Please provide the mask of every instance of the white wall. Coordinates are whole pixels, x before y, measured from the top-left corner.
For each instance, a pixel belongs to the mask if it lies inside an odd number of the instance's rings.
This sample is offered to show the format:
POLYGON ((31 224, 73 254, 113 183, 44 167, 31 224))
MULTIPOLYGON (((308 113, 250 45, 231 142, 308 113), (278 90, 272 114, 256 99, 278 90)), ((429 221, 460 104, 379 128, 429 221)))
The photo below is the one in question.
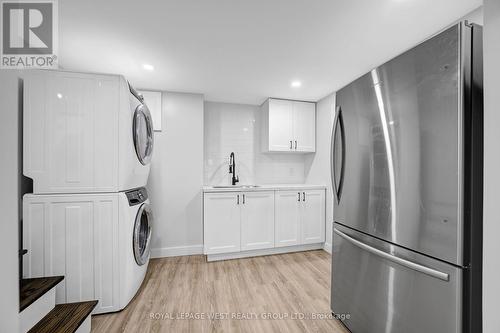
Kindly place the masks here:
POLYGON ((305 177, 306 184, 322 184, 327 185, 326 200, 326 240, 325 249, 331 252, 332 236, 333 210, 333 193, 331 179, 330 163, 331 135, 333 125, 335 104, 335 92, 320 100, 317 104, 316 141, 316 154, 307 156, 306 160, 305 177))
POLYGON ((155 132, 155 144, 148 186, 154 217, 152 243, 152 257, 202 253, 202 204, 201 189, 203 185, 203 96, 198 94, 175 93, 165 92, 162 96, 162 132, 155 132))
POLYGON ((260 145, 261 113, 259 106, 210 102, 205 102, 205 130, 204 157, 205 175, 204 180, 206 185, 227 185, 231 183, 228 172, 229 156, 231 152, 235 152, 236 166, 236 173, 239 177, 241 184, 277 184, 281 183, 302 184, 305 180, 305 154, 267 153, 262 153, 260 145))
POLYGON ((18 211, 19 203, 18 199, 19 187, 19 172, 20 168, 19 161, 20 156, 19 125, 19 113, 18 88, 19 84, 17 71, 6 70, 2 69, 0 73, 0 110, 1 120, 0 135, 2 164, 0 173, 1 181, 1 188, 0 199, 2 216, 0 222, 0 253, 2 253, 2 267, 0 275, 0 332, 18 332, 19 298, 18 269, 18 224, 19 218, 18 211))
POLYGON ((498 208, 500 200, 500 110, 500 7, 500 0, 484 0, 484 100, 485 104, 484 115, 484 195, 483 246, 483 332, 488 333, 500 332, 500 316, 498 312, 500 299, 500 242, 498 238, 500 234, 500 216, 498 208))

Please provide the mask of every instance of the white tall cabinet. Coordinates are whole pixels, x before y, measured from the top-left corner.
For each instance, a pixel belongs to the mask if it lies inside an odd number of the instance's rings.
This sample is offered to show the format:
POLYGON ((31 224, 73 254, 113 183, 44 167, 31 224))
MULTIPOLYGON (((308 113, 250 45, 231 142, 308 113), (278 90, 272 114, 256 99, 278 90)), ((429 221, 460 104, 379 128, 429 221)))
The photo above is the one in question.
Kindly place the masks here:
POLYGON ((297 152, 306 153, 315 152, 316 144, 316 107, 315 103, 309 102, 285 100, 269 98, 261 107, 263 120, 262 137, 262 150, 265 152, 297 152))
POLYGON ((23 262, 23 277, 28 278, 61 275, 65 276, 64 280, 56 286, 56 304, 96 299, 100 301, 92 313, 114 312, 120 309, 119 227, 119 204, 117 195, 109 195, 75 194, 71 196, 61 195, 38 195, 26 194, 23 199, 23 248, 30 249, 23 262))

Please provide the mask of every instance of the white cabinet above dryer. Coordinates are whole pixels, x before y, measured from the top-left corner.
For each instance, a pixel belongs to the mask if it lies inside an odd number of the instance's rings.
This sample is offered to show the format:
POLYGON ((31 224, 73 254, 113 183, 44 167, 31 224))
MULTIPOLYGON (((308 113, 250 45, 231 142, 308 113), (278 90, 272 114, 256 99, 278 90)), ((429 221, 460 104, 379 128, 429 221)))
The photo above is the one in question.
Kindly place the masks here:
POLYGON ((261 106, 262 118, 262 150, 265 152, 299 152, 306 153, 315 152, 316 144, 316 104, 311 102, 295 101, 270 98, 261 106))
POLYGON ((153 130, 150 112, 140 97, 122 76, 90 74, 59 71, 47 71, 36 70, 28 72, 24 78, 23 129, 23 174, 33 179, 33 190, 35 194, 116 192, 146 186, 150 168, 150 162, 153 146, 153 130))

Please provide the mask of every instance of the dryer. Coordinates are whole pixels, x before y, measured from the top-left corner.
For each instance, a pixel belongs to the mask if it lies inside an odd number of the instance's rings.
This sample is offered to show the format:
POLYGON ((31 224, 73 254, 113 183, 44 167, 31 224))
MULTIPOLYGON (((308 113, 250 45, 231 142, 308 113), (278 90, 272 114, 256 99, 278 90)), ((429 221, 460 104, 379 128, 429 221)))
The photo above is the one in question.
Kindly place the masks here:
POLYGON ((144 279, 150 258, 151 233, 153 220, 146 188, 140 188, 120 193, 78 194, 63 195, 59 194, 38 195, 28 194, 23 197, 23 246, 28 252, 23 262, 23 273, 25 278, 59 275, 64 275, 65 279, 56 287, 56 303, 63 303, 85 301, 95 299, 99 301, 93 313, 102 313, 118 311, 127 306, 139 289, 144 279))
POLYGON ((33 179, 33 190, 34 194, 117 192, 140 187, 146 185, 150 169, 150 163, 153 147, 153 130, 151 114, 143 98, 129 84, 123 76, 92 74, 42 70, 28 71, 24 78, 23 158, 23 174, 33 179))

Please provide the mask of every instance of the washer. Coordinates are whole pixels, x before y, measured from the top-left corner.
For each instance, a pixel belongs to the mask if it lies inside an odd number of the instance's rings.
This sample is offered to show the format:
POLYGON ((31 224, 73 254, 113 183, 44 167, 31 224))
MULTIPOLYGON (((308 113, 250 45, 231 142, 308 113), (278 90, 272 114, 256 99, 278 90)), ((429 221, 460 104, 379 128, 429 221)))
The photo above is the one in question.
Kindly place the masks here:
POLYGON ((102 313, 118 311, 126 307, 139 289, 144 279, 149 262, 153 218, 146 188, 141 188, 123 192, 94 194, 74 194, 68 195, 56 194, 38 195, 28 194, 23 197, 23 247, 29 250, 23 262, 23 273, 25 278, 60 275, 65 277, 61 284, 56 287, 56 304, 97 299, 99 302, 93 313, 102 313))
POLYGON ((140 187, 146 185, 150 170, 150 164, 154 143, 152 117, 144 99, 129 84, 123 76, 115 75, 105 75, 42 70, 33 70, 25 75, 23 86, 24 91, 23 148, 23 174, 33 179, 33 190, 35 194, 117 192, 140 187))
POLYGON ((133 191, 126 192, 126 197, 120 195, 120 205, 123 216, 120 216, 120 265, 121 269, 120 294, 120 309, 124 308, 134 296, 142 283, 144 279, 149 261, 150 255, 151 233, 151 226, 153 219, 146 188, 141 188, 133 191))

